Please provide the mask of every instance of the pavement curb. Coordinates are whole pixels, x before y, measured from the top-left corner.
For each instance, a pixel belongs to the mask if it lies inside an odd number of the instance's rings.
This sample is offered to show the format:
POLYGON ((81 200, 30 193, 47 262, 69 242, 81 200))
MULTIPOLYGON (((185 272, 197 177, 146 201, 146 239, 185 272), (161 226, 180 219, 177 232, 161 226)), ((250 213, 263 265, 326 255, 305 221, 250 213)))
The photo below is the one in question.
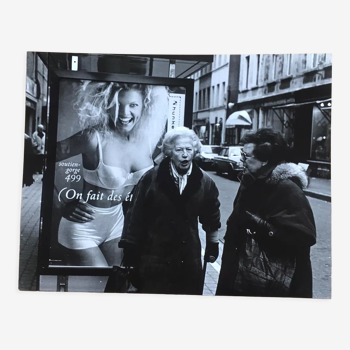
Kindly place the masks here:
POLYGON ((321 193, 310 191, 308 190, 304 190, 305 195, 311 197, 315 198, 329 202, 331 202, 331 197, 332 196, 321 193))

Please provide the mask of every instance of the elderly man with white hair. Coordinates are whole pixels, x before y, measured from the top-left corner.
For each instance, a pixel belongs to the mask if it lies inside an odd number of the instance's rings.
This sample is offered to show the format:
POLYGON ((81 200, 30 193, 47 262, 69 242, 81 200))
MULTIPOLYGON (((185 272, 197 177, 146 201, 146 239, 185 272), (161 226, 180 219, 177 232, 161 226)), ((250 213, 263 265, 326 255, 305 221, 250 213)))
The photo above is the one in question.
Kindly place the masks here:
POLYGON ((33 150, 35 157, 35 170, 41 174, 43 171, 44 164, 45 146, 45 136, 44 127, 42 124, 38 124, 37 129, 33 134, 32 137, 32 142, 33 150))
POLYGON ((193 158, 200 150, 201 144, 195 132, 183 126, 170 131, 165 135, 162 147, 165 158, 159 165, 146 173, 136 187, 132 205, 128 212, 120 245, 124 247, 124 265, 134 269, 132 282, 136 285, 139 293, 184 294, 202 294, 203 286, 203 272, 201 258, 201 245, 198 230, 198 218, 206 234, 206 244, 205 261, 214 262, 218 256, 218 230, 220 226, 220 216, 218 194, 218 190, 213 180, 193 162, 193 158))

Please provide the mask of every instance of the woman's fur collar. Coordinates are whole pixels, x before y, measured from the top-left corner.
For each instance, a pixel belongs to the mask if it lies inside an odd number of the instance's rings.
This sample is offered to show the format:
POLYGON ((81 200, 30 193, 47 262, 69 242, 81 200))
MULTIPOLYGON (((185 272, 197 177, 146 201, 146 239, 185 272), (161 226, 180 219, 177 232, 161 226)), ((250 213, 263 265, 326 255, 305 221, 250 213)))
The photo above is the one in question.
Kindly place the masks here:
POLYGON ((272 172, 270 177, 267 182, 272 184, 276 184, 280 181, 284 180, 289 179, 298 185, 301 189, 305 189, 308 185, 308 178, 305 171, 301 167, 294 163, 284 163, 275 167, 275 168, 272 172))

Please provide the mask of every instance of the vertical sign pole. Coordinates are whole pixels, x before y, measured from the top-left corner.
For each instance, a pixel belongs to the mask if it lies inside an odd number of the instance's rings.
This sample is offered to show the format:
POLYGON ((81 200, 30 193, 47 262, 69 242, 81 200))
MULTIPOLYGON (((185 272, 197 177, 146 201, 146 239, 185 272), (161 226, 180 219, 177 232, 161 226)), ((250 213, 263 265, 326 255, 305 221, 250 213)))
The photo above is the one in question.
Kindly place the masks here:
POLYGON ((169 77, 171 78, 175 78, 175 72, 176 64, 176 60, 170 60, 169 69, 169 77))

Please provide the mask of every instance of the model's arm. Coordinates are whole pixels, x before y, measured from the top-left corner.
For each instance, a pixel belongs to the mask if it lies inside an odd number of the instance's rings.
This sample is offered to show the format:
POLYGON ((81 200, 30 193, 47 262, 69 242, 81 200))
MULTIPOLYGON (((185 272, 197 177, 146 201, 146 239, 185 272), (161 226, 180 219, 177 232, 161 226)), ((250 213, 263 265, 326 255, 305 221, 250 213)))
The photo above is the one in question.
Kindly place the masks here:
POLYGON ((93 147, 93 138, 87 134, 89 133, 82 131, 84 132, 79 132, 73 135, 68 138, 61 141, 57 142, 56 151, 56 162, 61 161, 79 154, 84 154, 88 153, 93 147))
MULTIPOLYGON (((90 156, 93 153, 97 146, 97 142, 93 136, 85 132, 79 132, 66 139, 61 141, 57 143, 56 150, 56 162, 66 159, 79 154, 90 156)), ((75 200, 68 203, 63 204, 60 209, 63 217, 71 221, 78 222, 82 223, 90 221, 94 219, 94 211, 91 209, 84 203, 79 200, 75 200)))

